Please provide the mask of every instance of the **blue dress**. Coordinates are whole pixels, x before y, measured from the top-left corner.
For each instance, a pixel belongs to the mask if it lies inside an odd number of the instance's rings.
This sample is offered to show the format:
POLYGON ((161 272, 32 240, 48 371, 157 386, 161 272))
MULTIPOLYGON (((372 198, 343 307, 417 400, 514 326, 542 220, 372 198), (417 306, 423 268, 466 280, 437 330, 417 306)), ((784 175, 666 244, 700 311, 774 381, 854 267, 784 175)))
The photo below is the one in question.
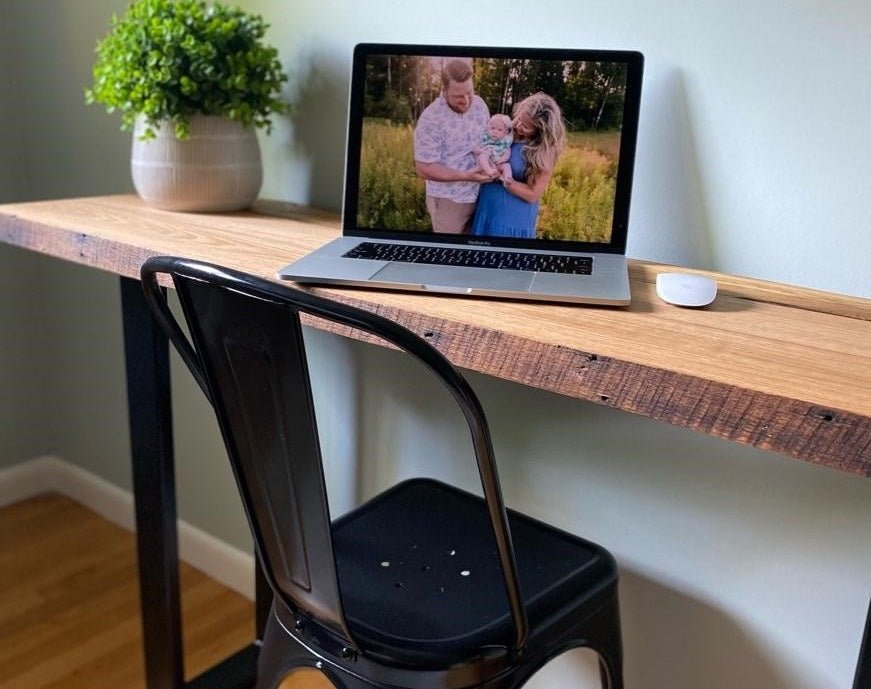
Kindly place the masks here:
MULTIPOLYGON (((539 202, 529 203, 512 194, 505 189, 501 181, 481 184, 470 234, 481 236, 496 236, 532 239, 536 237, 535 229, 539 208, 539 202)), ((525 181, 525 165, 522 154, 524 143, 514 143, 511 147, 510 163, 514 179, 521 182, 525 181)))

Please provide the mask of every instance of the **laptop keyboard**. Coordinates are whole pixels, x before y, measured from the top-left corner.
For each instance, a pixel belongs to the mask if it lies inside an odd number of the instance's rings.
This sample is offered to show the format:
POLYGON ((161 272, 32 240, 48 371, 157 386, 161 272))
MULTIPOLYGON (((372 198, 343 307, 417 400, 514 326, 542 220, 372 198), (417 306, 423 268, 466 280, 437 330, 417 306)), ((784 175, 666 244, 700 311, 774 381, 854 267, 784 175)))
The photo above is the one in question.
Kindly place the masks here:
POLYGON ((431 245, 425 246, 381 243, 373 242, 363 242, 343 256, 349 258, 355 258, 436 265, 472 267, 569 274, 590 275, 592 271, 592 257, 515 252, 499 250, 466 249, 431 245))

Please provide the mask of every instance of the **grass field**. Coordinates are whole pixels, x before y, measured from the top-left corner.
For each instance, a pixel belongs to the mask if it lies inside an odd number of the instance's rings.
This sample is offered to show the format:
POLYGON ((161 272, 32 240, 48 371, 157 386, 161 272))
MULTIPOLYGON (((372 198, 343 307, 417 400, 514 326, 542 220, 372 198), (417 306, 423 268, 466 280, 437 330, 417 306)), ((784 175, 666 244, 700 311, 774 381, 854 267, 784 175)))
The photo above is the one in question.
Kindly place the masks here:
MULTIPOLYGON (((598 242, 607 240, 611 230, 619 141, 619 132, 599 133, 570 133, 568 146, 559 158, 550 183, 542 199, 537 228, 539 238, 598 242)), ((414 172, 412 145, 413 127, 409 125, 394 125, 384 120, 367 119, 363 126, 363 146, 361 154, 360 197, 357 222, 363 227, 396 228, 430 231, 431 227, 425 204, 424 182, 414 172)))

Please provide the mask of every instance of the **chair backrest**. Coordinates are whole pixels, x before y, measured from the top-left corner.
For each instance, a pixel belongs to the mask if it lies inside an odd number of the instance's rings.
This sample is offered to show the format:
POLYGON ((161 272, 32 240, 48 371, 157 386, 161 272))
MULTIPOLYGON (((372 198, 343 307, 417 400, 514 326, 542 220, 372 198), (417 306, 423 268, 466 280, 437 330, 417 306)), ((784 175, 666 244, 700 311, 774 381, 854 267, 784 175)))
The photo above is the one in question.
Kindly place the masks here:
POLYGON ((300 316, 302 312, 374 335, 404 350, 431 370, 455 398, 469 425, 485 499, 504 576, 507 600, 514 624, 516 649, 524 647, 528 626, 520 595, 516 564, 489 432, 480 403, 465 379, 436 349, 406 328, 370 312, 215 265, 177 258, 161 257, 148 260, 141 269, 142 284, 153 313, 214 407, 265 575, 273 589, 291 609, 302 611, 341 635, 356 647, 343 613, 331 538, 331 524, 300 316), (158 274, 169 274, 178 293, 191 339, 186 336, 168 306, 165 292, 158 284, 158 274))

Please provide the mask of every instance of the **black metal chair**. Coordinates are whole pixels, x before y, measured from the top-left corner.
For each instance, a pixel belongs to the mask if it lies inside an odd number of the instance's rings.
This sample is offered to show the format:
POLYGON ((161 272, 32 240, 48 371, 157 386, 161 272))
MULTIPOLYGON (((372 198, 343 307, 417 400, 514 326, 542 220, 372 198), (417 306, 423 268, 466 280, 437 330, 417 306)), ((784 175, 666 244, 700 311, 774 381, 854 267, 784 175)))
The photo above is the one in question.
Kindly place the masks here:
POLYGON ((140 276, 153 312, 214 407, 254 537, 258 557, 274 596, 259 655, 257 689, 274 689, 292 669, 319 667, 338 688, 517 688, 550 659, 574 647, 589 647, 599 654, 603 687, 623 689, 616 561, 605 549, 504 507, 488 428, 481 405, 465 379, 438 351, 409 330, 376 314, 225 268, 182 259, 162 257, 145 262, 140 276), (405 480, 333 522, 330 516, 299 314, 307 314, 380 337, 423 363, 449 389, 468 422, 483 489, 484 499, 432 479, 405 480), (189 341, 168 307, 158 274, 169 274, 179 295, 190 335, 189 341))

